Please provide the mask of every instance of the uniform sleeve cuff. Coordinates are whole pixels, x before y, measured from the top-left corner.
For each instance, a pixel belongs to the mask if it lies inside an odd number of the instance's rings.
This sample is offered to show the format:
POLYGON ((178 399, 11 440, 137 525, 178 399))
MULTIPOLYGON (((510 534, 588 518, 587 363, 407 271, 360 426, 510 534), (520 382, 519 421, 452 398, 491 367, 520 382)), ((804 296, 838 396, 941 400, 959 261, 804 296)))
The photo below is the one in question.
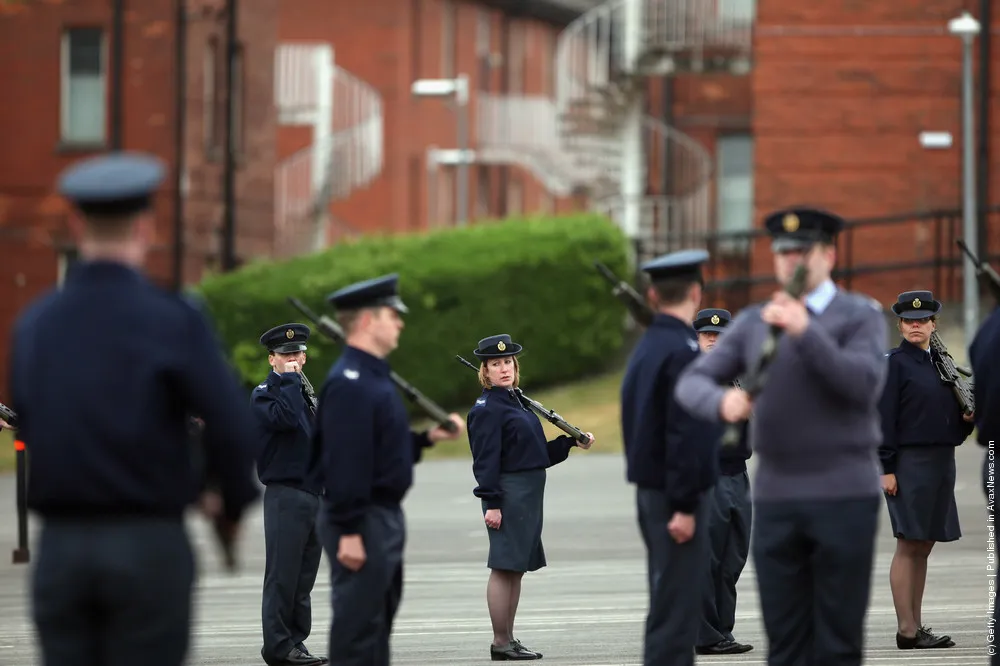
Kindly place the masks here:
POLYGON ((497 498, 495 499, 485 500, 485 503, 488 510, 497 509, 502 509, 502 498, 497 498))
POLYGON ((698 499, 681 499, 671 498, 671 507, 673 511, 685 514, 693 514, 697 511, 698 505, 698 499))

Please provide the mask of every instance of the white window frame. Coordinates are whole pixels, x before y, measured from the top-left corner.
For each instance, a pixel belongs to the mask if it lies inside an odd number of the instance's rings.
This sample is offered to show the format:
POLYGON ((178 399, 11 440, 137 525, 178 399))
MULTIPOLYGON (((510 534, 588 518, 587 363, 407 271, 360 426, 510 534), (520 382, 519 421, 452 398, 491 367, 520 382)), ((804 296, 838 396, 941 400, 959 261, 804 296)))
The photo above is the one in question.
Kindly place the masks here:
POLYGON ((60 107, 60 138, 62 143, 72 145, 101 145, 107 142, 107 122, 108 114, 107 93, 108 71, 108 48, 107 31, 98 27, 82 27, 68 28, 63 30, 61 38, 60 69, 60 88, 61 92, 60 107), (72 101, 70 97, 70 83, 71 77, 70 70, 72 33, 79 30, 100 30, 100 73, 101 87, 104 93, 101 97, 101 110, 102 120, 100 137, 70 137, 70 120, 72 113, 72 101))

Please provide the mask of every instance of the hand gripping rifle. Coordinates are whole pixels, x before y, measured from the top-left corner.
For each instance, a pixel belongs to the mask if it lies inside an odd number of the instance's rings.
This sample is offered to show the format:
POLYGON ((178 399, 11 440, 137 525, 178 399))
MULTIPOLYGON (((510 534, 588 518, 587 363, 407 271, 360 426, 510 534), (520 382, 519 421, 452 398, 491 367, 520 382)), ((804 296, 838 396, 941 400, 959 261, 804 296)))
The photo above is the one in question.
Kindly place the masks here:
POLYGON ((930 347, 936 354, 934 364, 943 383, 950 385, 965 416, 969 416, 974 413, 975 405, 972 381, 966 377, 971 377, 971 372, 957 365, 935 330, 930 336, 930 347))
MULTIPOLYGON (((423 410, 439 425, 449 432, 456 432, 457 426, 451 419, 449 414, 442 408, 423 394, 393 371, 390 370, 390 378, 403 394, 423 410)), ((336 322, 325 315, 319 316, 300 301, 293 297, 288 297, 288 302, 305 316, 312 321, 319 331, 335 342, 343 344, 347 341, 343 330, 336 322)))
MULTIPOLYGON (((533 400, 525 395, 520 388, 514 388, 510 390, 519 400, 528 405, 531 410, 557 427, 580 443, 586 443, 589 439, 587 435, 577 428, 570 424, 557 413, 544 407, 541 403, 533 400)), ((456 355, 455 359, 478 373, 478 368, 460 355, 456 355)))
POLYGON ((1000 276, 989 264, 982 261, 974 254, 962 239, 956 239, 956 243, 962 250, 972 263, 976 271, 977 278, 981 283, 985 282, 996 302, 1000 303, 1000 276))
MULTIPOLYGON (((783 331, 780 327, 772 325, 769 329, 759 354, 749 371, 739 379, 740 386, 752 399, 759 395, 765 386, 769 367, 775 356, 780 339, 783 331)), ((796 299, 800 298, 805 291, 807 272, 805 264, 801 262, 797 267, 791 279, 785 288, 786 293, 796 299)), ((722 445, 727 446, 736 446, 739 442, 741 434, 741 424, 729 423, 722 439, 722 445)))
POLYGON ((8 423, 13 429, 17 429, 17 416, 14 411, 2 403, 0 403, 0 418, 8 423))
POLYGON ((637 322, 647 327, 653 323, 654 311, 646 304, 644 300, 632 286, 618 277, 604 264, 595 260, 593 265, 612 286, 612 295, 619 299, 626 307, 637 322))

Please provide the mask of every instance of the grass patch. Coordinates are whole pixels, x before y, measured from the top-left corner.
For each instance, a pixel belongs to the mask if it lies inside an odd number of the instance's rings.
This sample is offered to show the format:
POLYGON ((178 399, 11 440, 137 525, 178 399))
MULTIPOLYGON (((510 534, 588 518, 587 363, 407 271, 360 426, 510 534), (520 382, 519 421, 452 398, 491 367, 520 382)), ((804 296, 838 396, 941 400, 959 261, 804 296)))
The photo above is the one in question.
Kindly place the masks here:
POLYGON ((7 472, 11 472, 15 470, 15 454, 13 446, 14 439, 12 431, 4 429, 0 431, 0 473, 7 472))
MULTIPOLYGON (((522 387, 527 395, 560 415, 569 423, 585 432, 592 432, 596 440, 591 452, 619 453, 622 446, 621 438, 619 393, 623 369, 575 383, 536 392, 531 391, 530 387, 522 387)), ((457 440, 440 442, 425 452, 425 459, 466 458, 471 456, 468 438, 464 436, 457 440)), ((543 419, 543 425, 548 437, 552 438, 565 433, 543 419)), ((419 428, 427 427, 427 423, 414 424, 419 428)), ((464 419, 466 410, 459 413, 464 419)))

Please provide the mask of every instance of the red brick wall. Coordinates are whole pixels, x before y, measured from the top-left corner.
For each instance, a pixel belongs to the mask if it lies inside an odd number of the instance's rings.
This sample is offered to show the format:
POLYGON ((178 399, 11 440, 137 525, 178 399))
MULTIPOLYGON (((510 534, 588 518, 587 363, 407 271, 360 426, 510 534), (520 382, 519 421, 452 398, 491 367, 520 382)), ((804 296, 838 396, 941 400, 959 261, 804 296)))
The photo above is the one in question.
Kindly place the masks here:
MULTIPOLYGON (((4 85, 0 114, 0 140, 5 156, 0 162, 0 266, 5 267, 0 280, 0 377, 5 378, 10 326, 22 307, 57 282, 57 248, 72 243, 65 230, 66 205, 53 191, 58 173, 76 160, 102 151, 102 147, 84 150, 60 148, 60 40, 64 27, 103 27, 110 40, 111 4, 102 0, 79 0, 71 3, 32 2, 0 13, 0 80, 4 85)), ((125 149, 152 152, 167 162, 170 174, 156 201, 159 246, 153 251, 148 267, 153 279, 169 284, 172 274, 173 213, 175 150, 175 33, 173 0, 145 0, 130 4, 125 16, 122 144, 125 149)), ((241 144, 242 158, 237 183, 237 252, 245 256, 269 252, 273 203, 274 115, 272 100, 272 59, 277 0, 254 0, 253 11, 240 16, 239 32, 247 47, 243 98, 245 127, 241 144)), ((187 39, 187 96, 185 142, 188 196, 184 210, 188 252, 184 263, 185 281, 196 281, 218 247, 217 228, 221 221, 221 164, 209 163, 205 148, 205 51, 208 34, 224 34, 224 21, 217 11, 223 0, 192 0, 187 39)))
MULTIPOLYGON (((975 13, 978 2, 951 0, 918 3, 834 2, 775 1, 759 4, 753 77, 756 205, 758 220, 768 210, 801 202, 827 207, 851 219, 925 210, 958 208, 961 204, 961 44, 944 30, 947 22, 965 8, 975 13), (951 149, 926 151, 917 142, 920 131, 947 131, 954 136, 951 149)), ((934 251, 933 229, 908 225, 866 229, 855 234, 853 264, 930 259, 934 251)), ((934 277, 930 269, 887 273, 856 279, 851 286, 886 301, 905 289, 929 286, 934 277)), ((991 121, 991 194, 1000 193, 1000 160, 995 156, 1000 130, 1000 72, 996 66, 1000 40, 993 34, 993 115, 991 121)), ((755 271, 770 273, 772 268, 766 243, 759 243, 754 258, 755 271)), ((1000 15, 1000 1, 993 0, 994 16, 1000 15)))
MULTIPOLYGON (((278 31, 280 41, 322 41, 334 44, 336 64, 373 86, 381 94, 385 118, 383 172, 371 185, 332 205, 332 216, 353 231, 406 231, 454 224, 454 175, 451 167, 442 167, 436 180, 428 181, 426 150, 432 146, 445 149, 456 148, 455 117, 450 100, 414 99, 409 88, 419 78, 448 78, 464 73, 470 77, 470 146, 475 146, 475 105, 478 90, 502 91, 505 78, 525 94, 552 93, 554 84, 547 63, 553 57, 556 28, 542 22, 505 18, 500 12, 478 6, 473 2, 437 0, 385 0, 377 13, 363 3, 335 3, 324 0, 299 0, 282 4, 278 31), (489 17, 490 51, 501 56, 493 67, 485 67, 477 54, 480 14, 489 17), (428 188, 433 189, 438 215, 429 220, 428 188), (503 22, 508 20, 510 37, 505 45, 501 40, 503 22)), ((574 202, 552 200, 530 175, 517 168, 472 166, 469 176, 469 219, 493 217, 522 210, 572 209, 574 202), (490 191, 480 193, 480 183, 490 191)))

